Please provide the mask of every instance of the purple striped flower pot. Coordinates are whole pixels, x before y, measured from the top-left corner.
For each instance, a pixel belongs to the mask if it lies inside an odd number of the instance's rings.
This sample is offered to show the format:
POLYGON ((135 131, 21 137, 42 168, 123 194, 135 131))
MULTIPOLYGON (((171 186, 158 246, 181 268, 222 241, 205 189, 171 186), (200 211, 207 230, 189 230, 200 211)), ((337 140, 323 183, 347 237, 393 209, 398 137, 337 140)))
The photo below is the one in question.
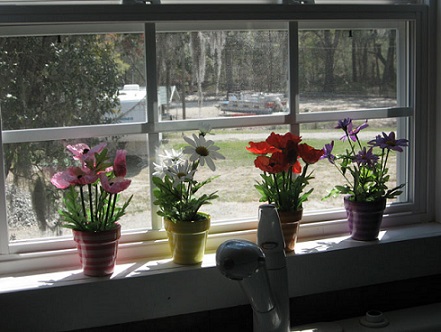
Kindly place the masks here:
POLYGON ((386 200, 385 198, 372 202, 356 202, 350 201, 348 197, 344 197, 344 203, 348 220, 350 233, 352 239, 362 241, 373 241, 378 239, 384 211, 386 206, 386 200))
POLYGON ((121 233, 121 227, 119 223, 115 229, 101 232, 90 232, 73 230, 74 240, 77 244, 77 248, 84 275, 97 277, 109 275, 113 273, 117 255, 118 243, 121 233))
POLYGON ((173 262, 182 265, 191 265, 200 263, 203 261, 208 233, 210 226, 210 216, 205 214, 206 218, 202 220, 191 222, 179 222, 175 223, 167 219, 164 219, 164 226, 167 232, 168 240, 171 253, 173 258, 173 262))

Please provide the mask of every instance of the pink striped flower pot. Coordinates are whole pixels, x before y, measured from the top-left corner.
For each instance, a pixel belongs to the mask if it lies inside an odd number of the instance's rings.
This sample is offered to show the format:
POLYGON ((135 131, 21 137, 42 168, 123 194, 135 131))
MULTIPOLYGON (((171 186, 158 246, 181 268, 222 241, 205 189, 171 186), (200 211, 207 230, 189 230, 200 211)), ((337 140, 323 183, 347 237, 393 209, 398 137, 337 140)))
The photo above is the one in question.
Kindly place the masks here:
POLYGON ((300 224, 303 214, 303 209, 299 210, 293 211, 278 211, 280 221, 285 243, 284 249, 286 253, 295 251, 295 247, 299 231, 300 224))
POLYGON ((83 269, 83 273, 88 276, 99 277, 109 275, 113 273, 117 255, 118 243, 121 233, 121 228, 120 224, 116 224, 116 229, 100 232, 89 232, 73 230, 74 240, 77 244, 77 248, 81 264, 83 269))
POLYGON ((347 214, 350 234, 352 239, 362 241, 373 241, 378 239, 384 211, 386 206, 386 200, 385 198, 372 202, 356 202, 350 201, 348 197, 344 197, 344 203, 347 214))

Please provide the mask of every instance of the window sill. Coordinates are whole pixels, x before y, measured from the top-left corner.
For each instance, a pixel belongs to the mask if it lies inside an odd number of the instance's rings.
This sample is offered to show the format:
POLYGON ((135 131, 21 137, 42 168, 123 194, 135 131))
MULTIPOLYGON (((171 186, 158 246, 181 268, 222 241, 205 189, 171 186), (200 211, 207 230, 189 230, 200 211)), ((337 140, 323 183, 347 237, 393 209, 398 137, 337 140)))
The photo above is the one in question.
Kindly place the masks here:
MULTIPOLYGON (((20 317, 19 320, 1 320, 0 330, 14 331, 19 330, 67 330, 116 324, 237 306, 247 303, 238 283, 224 278, 215 267, 215 253, 207 253, 201 266, 178 266, 169 259, 149 260, 118 264, 114 274, 107 278, 92 278, 83 276, 80 270, 69 270, 42 274, 5 276, 0 278, 0 302, 5 317, 20 317), (73 320, 71 316, 72 308, 76 308, 74 314, 82 320, 73 320)), ((367 243, 354 241, 344 236, 297 243, 297 255, 289 254, 287 258, 291 297, 320 293, 413 278, 441 273, 441 225, 436 222, 392 228, 382 232, 380 241, 367 243)))

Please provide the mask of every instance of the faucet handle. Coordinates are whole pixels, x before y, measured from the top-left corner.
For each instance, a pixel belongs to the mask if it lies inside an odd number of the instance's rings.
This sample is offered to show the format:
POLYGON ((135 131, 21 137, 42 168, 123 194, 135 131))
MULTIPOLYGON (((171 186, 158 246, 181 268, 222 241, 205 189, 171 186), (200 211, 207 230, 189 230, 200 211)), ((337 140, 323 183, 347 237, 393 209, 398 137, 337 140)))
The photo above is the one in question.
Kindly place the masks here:
POLYGON ((216 264, 222 274, 231 279, 236 280, 242 280, 249 277, 257 271, 265 267, 265 256, 261 249, 255 244, 249 241, 243 240, 227 240, 218 247, 216 254, 216 264))

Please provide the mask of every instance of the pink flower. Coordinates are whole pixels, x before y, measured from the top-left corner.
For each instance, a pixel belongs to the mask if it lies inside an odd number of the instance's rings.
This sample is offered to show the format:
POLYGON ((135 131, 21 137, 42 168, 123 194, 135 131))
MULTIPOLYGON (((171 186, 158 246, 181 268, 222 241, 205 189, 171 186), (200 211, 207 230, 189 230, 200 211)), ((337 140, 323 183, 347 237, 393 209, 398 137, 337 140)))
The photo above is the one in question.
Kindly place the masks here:
POLYGON ((97 173, 90 171, 86 171, 82 168, 78 167, 69 167, 63 172, 59 172, 54 175, 51 180, 51 183, 55 185, 58 189, 65 189, 72 185, 83 185, 95 183, 98 178, 97 173))
POLYGON ((59 172, 55 174, 54 174, 52 178, 51 179, 51 183, 59 189, 65 189, 69 187, 72 183, 66 176, 66 172, 59 172))
POLYGON ((92 148, 90 148, 87 144, 81 143, 80 143, 73 145, 68 145, 66 148, 73 154, 73 158, 82 162, 83 165, 88 163, 89 165, 92 160, 92 165, 96 164, 95 163, 95 153, 99 153, 105 148, 107 144, 104 142, 99 144, 92 148))
POLYGON ((113 170, 115 176, 118 177, 125 177, 127 172, 126 156, 127 152, 124 150, 118 150, 117 149, 116 154, 114 161, 113 170))
POLYGON ((107 192, 112 194, 116 194, 123 191, 129 187, 131 183, 131 180, 128 180, 123 177, 117 177, 110 180, 109 179, 104 173, 100 173, 100 178, 103 189, 107 192))

